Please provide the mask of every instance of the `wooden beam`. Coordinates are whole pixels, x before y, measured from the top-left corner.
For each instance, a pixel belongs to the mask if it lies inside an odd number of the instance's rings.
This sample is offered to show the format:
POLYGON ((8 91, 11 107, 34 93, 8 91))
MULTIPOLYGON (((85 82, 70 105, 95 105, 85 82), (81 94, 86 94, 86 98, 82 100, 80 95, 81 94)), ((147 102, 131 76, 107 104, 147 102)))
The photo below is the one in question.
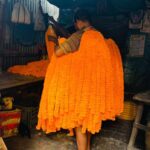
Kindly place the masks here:
POLYGON ((134 126, 135 127, 142 130, 146 131, 150 131, 150 127, 148 127, 139 123, 135 123, 134 126))

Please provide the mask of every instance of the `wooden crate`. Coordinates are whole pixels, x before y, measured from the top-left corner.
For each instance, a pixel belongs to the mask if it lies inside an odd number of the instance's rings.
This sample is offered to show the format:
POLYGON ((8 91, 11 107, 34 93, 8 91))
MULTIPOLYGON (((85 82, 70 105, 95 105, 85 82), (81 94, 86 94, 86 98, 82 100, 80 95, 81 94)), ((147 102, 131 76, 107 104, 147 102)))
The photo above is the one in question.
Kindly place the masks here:
POLYGON ((21 110, 21 115, 22 113, 21 118, 21 122, 22 122, 27 125, 29 129, 31 129, 35 128, 35 127, 37 124, 38 107, 27 107, 23 106, 15 105, 15 107, 21 110))

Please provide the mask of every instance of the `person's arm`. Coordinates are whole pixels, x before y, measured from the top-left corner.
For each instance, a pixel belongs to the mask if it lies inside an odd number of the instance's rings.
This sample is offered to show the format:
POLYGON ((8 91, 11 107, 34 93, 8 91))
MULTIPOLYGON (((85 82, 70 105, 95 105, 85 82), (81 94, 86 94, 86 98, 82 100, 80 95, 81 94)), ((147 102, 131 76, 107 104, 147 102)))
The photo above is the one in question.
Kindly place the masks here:
POLYGON ((59 47, 56 46, 55 51, 55 55, 58 57, 65 55, 64 51, 59 47))
POLYGON ((56 56, 60 57, 61 56, 65 54, 71 53, 77 50, 78 50, 80 43, 81 38, 83 31, 78 31, 73 34, 67 39, 63 43, 59 44, 58 41, 57 37, 53 35, 56 35, 52 33, 54 32, 51 32, 51 35, 48 36, 48 40, 51 41, 52 41, 56 44, 55 48, 54 52, 55 51, 56 56))
POLYGON ((64 50, 61 48, 60 47, 58 41, 58 39, 52 35, 49 35, 48 37, 48 41, 53 41, 55 43, 55 47, 54 51, 56 56, 59 57, 65 54, 64 50))

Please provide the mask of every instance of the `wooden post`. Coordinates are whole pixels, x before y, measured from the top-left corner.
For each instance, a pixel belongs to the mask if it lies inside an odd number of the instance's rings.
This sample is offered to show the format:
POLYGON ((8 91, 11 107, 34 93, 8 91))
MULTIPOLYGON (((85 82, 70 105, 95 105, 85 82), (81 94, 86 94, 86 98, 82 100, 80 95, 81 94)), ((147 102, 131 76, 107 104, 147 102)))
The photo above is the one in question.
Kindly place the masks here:
POLYGON ((0 136, 0 150, 8 150, 2 138, 0 136))
MULTIPOLYGON (((3 15, 4 11, 5 0, 0 0, 0 31, 1 35, 4 35, 2 34, 3 32, 3 17, 4 13, 3 15)), ((0 49, 2 46, 2 41, 3 37, 1 36, 0 37, 0 49)))
POLYGON ((150 150, 150 122, 149 120, 147 124, 148 130, 146 133, 146 140, 145 138, 146 142, 145 140, 146 147, 146 150, 150 150))
POLYGON ((138 124, 139 124, 141 120, 143 112, 143 104, 138 104, 137 112, 133 127, 131 135, 129 142, 129 144, 127 150, 133 150, 134 148, 135 141, 137 136, 138 130, 137 126, 135 125, 138 124))

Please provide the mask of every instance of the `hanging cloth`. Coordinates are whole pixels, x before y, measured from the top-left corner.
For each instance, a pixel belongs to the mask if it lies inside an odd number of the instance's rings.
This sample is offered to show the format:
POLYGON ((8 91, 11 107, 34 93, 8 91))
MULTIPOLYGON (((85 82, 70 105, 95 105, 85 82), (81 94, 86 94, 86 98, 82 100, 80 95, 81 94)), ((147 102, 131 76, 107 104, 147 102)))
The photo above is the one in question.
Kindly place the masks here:
POLYGON ((129 26, 130 29, 141 29, 142 27, 144 12, 141 8, 141 10, 138 10, 130 13, 130 17, 129 26))
POLYGON ((41 5, 43 13, 50 15, 48 16, 54 16, 52 17, 56 20, 54 21, 58 21, 60 10, 58 7, 52 4, 46 0, 41 0, 41 5))
POLYGON ((16 3, 13 8, 11 20, 13 23, 17 23, 30 24, 31 22, 31 18, 30 13, 26 7, 27 6, 25 6, 20 3, 16 3))
POLYGON ((141 32, 148 33, 150 33, 150 9, 147 9, 145 13, 143 22, 143 26, 141 30, 141 32))
POLYGON ((46 28, 44 21, 44 18, 39 8, 38 11, 36 15, 34 27, 35 32, 36 31, 44 31, 46 28))

